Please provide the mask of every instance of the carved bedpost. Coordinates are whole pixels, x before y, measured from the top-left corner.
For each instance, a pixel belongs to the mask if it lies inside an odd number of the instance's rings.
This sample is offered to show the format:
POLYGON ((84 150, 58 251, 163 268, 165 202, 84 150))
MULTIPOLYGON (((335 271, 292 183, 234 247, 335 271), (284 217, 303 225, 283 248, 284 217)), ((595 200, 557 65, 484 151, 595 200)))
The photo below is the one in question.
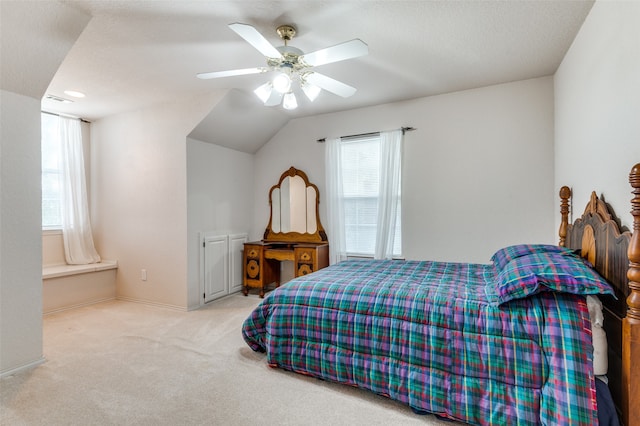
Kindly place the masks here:
POLYGON ((622 411, 624 424, 628 426, 640 426, 640 162, 632 168, 629 178, 634 196, 631 201, 633 220, 633 233, 628 248, 629 268, 627 274, 630 293, 627 299, 627 315, 623 320, 622 383, 623 404, 622 411))
POLYGON ((631 213, 633 216, 633 232, 628 251, 628 256, 630 264, 627 275, 631 292, 627 300, 628 306, 628 316, 640 322, 640 163, 635 165, 630 174, 629 180, 632 187, 634 196, 631 201, 632 207, 631 213))
POLYGON ((559 230, 559 245, 564 247, 566 245, 566 241, 568 222, 569 205, 569 201, 568 201, 571 196, 571 191, 569 187, 563 186, 560 190, 559 195, 561 199, 560 209, 561 215, 561 224, 559 230))

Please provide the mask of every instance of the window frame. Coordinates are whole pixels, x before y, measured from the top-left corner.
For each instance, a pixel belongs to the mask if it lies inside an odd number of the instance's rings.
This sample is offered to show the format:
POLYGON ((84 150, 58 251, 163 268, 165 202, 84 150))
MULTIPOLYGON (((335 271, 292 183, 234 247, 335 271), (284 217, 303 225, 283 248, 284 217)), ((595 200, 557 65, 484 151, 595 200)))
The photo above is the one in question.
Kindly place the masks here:
MULTIPOLYGON (((345 248, 347 257, 373 258, 375 253, 375 242, 377 238, 377 225, 378 201, 380 198, 379 181, 380 177, 380 167, 379 148, 377 154, 377 168, 376 172, 377 186, 377 193, 373 196, 369 194, 355 195, 343 195, 348 191, 344 189, 345 179, 345 169, 344 165, 345 161, 350 161, 345 156, 345 147, 349 144, 358 143, 365 144, 367 143, 380 145, 380 134, 365 134, 367 135, 354 136, 346 138, 341 138, 340 144, 342 164, 340 166, 342 171, 343 191, 342 201, 345 212, 344 222, 345 232, 345 248), (372 224, 349 224, 347 221, 347 208, 349 201, 353 201, 368 199, 375 200, 376 207, 375 216, 376 221, 372 224), (354 245, 349 243, 349 237, 350 233, 348 231, 350 226, 371 227, 375 228, 373 234, 374 238, 373 245, 370 252, 357 250, 357 248, 363 248, 356 245, 356 250, 350 252, 349 248, 354 249, 354 245)), ((393 258, 402 258, 402 199, 402 189, 398 195, 397 205, 396 231, 395 233, 393 258)))

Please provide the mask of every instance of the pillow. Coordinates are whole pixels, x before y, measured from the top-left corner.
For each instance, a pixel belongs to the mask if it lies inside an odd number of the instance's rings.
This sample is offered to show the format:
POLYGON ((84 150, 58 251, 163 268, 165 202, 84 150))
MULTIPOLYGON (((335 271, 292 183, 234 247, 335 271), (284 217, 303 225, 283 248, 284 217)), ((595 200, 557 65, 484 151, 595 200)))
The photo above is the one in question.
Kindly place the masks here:
POLYGON ((602 311, 602 304, 597 296, 589 295, 586 297, 591 323, 593 350, 593 361, 594 375, 599 376, 607 375, 608 365, 608 344, 606 338, 606 331, 602 328, 604 319, 602 311))
POLYGON ((492 261, 498 270, 502 269, 513 259, 535 253, 556 253, 580 256, 580 250, 575 250, 564 247, 554 245, 542 244, 520 244, 506 247, 500 249, 494 253, 490 260, 492 261))
POLYGON ((569 256, 564 253, 538 252, 518 257, 510 261, 501 269, 496 269, 496 280, 493 284, 499 304, 505 303, 511 300, 518 299, 546 291, 563 292, 582 295, 595 294, 610 294, 615 296, 612 288, 601 276, 579 257, 575 256, 569 256))

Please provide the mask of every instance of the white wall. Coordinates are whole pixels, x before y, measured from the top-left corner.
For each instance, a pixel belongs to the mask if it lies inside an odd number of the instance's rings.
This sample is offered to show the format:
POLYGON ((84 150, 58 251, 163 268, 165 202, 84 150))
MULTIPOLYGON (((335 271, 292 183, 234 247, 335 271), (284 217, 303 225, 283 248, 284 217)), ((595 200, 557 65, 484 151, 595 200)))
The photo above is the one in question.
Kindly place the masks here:
POLYGON ((41 252, 41 213, 40 112, 39 100, 2 90, 0 108, 0 314, 0 373, 5 372, 38 362, 42 359, 42 285, 41 252))
POLYGON ((217 232, 221 234, 250 233, 253 217, 253 188, 254 182, 253 155, 188 138, 187 143, 187 188, 188 227, 188 309, 199 308, 203 291, 200 287, 200 232, 217 232))
POLYGON ((92 130, 92 219, 97 250, 104 258, 117 260, 119 264, 117 276, 117 298, 187 310, 187 136, 220 98, 220 92, 196 98, 187 99, 108 117, 94 122, 92 130), (147 270, 147 281, 141 279, 141 269, 147 270))
POLYGON ((625 226, 632 227, 632 218, 630 211, 631 188, 628 182, 628 176, 633 165, 640 162, 640 24, 640 2, 622 1, 596 1, 555 76, 556 143, 555 158, 556 186, 569 185, 573 190, 574 217, 578 217, 582 212, 593 190, 604 195, 606 201, 612 205, 625 226))
POLYGON ((553 139, 553 81, 551 76, 437 96, 331 114, 293 120, 256 154, 254 237, 260 237, 269 219, 267 192, 284 170, 291 166, 302 169, 319 188, 321 217, 324 224, 326 215, 322 204, 325 185, 324 145, 315 142, 318 138, 339 136, 411 126, 418 129, 405 135, 403 190, 403 248, 405 258, 479 262, 488 262, 493 251, 504 245, 523 242, 557 243, 554 214, 553 139))

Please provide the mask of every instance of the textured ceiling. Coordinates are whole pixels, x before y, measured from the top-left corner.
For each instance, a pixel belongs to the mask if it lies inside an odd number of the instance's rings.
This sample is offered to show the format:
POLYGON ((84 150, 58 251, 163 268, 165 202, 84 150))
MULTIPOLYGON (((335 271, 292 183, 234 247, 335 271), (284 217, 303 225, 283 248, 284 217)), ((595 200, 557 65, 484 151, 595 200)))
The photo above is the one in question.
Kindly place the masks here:
POLYGON ((345 1, 123 1, 70 0, 62 2, 93 17, 60 67, 47 92, 64 97, 63 90, 72 89, 86 93, 87 97, 68 106, 43 105, 49 108, 95 120, 108 115, 174 99, 228 89, 227 99, 218 103, 209 118, 206 135, 213 131, 230 135, 223 143, 205 140, 253 153, 275 132, 266 123, 283 123, 292 118, 344 110, 549 75, 555 72, 591 7, 593 1, 377 1, 373 0, 345 1), (280 24, 294 24, 299 32, 290 44, 308 53, 357 37, 369 45, 369 56, 317 67, 318 71, 358 88, 356 94, 346 100, 324 91, 314 103, 301 98, 298 110, 285 111, 280 107, 263 107, 251 92, 265 80, 265 75, 250 75, 208 80, 196 79, 195 73, 264 66, 265 60, 261 54, 226 26, 234 21, 253 25, 275 46, 282 44, 274 30, 280 24), (265 130, 247 134, 223 128, 237 111, 232 108, 239 103, 246 105, 245 123, 258 123, 265 130))

